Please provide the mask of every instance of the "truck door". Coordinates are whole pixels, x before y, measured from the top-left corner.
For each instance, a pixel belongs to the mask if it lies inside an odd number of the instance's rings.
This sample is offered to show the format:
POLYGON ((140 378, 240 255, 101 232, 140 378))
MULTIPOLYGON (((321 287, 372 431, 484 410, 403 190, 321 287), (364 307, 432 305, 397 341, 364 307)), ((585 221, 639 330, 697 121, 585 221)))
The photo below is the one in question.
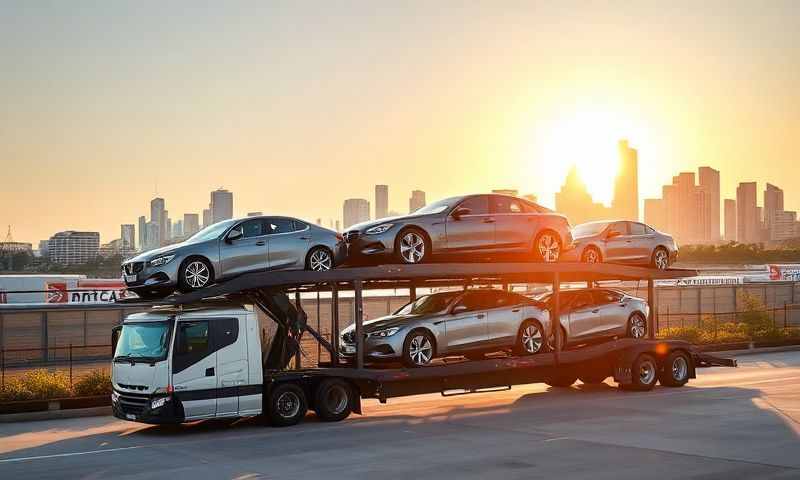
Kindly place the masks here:
POLYGON ((245 336, 245 325, 241 325, 242 336, 240 333, 240 318, 220 318, 210 321, 212 342, 216 351, 217 395, 216 416, 227 416, 236 415, 239 411, 239 389, 247 382, 247 352, 245 336))
POLYGON ((192 319, 178 320, 172 363, 172 383, 174 387, 176 397, 182 402, 186 419, 214 417, 216 414, 216 399, 217 379, 216 375, 217 355, 212 346, 208 320, 192 319))

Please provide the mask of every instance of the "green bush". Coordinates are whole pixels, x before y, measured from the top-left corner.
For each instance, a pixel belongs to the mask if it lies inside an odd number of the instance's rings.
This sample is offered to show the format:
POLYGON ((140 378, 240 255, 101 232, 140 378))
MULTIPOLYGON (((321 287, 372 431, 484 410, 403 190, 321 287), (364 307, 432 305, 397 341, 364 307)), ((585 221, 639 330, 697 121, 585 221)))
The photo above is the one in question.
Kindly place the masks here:
POLYGON ((67 397, 71 395, 69 376, 61 372, 50 372, 44 369, 38 369, 27 372, 19 377, 8 380, 0 393, 0 400, 7 401, 42 400, 47 399, 67 397))
POLYGON ((110 395, 112 390, 110 373, 100 370, 94 370, 76 382, 73 386, 73 391, 76 396, 87 396, 102 395, 106 394, 110 395))

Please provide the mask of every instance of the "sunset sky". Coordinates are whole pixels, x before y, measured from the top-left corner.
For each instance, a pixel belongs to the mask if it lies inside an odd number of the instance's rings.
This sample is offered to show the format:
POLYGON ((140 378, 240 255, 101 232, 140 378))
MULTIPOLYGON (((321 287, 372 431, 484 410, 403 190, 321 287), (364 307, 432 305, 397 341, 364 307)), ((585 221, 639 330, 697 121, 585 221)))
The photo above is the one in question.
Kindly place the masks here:
POLYGON ((679 171, 709 165, 722 171, 722 197, 733 198, 738 181, 770 182, 786 190, 786 209, 800 208, 800 1, 612 2, 373 2, 167 2, 26 1, 0 3, 0 226, 12 225, 15 240, 34 242, 66 229, 100 230, 103 243, 119 237, 119 223, 133 223, 146 212, 157 188, 174 220, 207 207, 209 192, 221 185, 235 192, 235 213, 258 210, 315 219, 340 218, 345 197, 372 198, 374 183, 390 184, 390 209, 406 212, 411 189, 426 190, 429 201, 454 194, 512 187, 538 196, 549 207, 571 163, 576 163, 598 201, 610 201, 617 140, 626 137, 638 149, 641 197, 660 196, 661 186, 679 171))

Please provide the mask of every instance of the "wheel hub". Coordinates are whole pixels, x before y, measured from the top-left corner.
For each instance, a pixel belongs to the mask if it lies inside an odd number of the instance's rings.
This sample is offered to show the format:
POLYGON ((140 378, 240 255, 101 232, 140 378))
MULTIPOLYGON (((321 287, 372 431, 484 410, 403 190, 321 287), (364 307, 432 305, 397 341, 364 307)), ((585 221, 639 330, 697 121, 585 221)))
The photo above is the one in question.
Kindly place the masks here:
POLYGON ((418 234, 414 232, 409 232, 402 237, 400 244, 400 253, 403 259, 408 263, 417 263, 421 261, 425 254, 425 243, 423 238, 418 234))
POLYGON ((430 361, 432 357, 432 346, 428 338, 422 335, 418 335, 411 340, 409 350, 409 356, 414 364, 419 365, 427 365, 430 361))
POLYGON ((559 259, 560 247, 558 241, 550 234, 544 234, 540 236, 537 247, 540 255, 544 262, 550 263, 555 262, 559 259))

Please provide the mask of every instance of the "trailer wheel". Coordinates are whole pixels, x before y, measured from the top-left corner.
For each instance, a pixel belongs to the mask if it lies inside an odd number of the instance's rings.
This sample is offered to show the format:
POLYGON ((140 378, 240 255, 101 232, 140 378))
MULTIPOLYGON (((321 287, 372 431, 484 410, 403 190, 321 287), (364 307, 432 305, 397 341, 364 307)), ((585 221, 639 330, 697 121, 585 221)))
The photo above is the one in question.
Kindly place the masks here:
POLYGON ((689 381, 689 373, 691 362, 690 358, 685 352, 679 351, 673 351, 666 359, 663 363, 659 378, 661 385, 668 387, 682 387, 689 381))
POLYGON ((290 383, 284 383, 276 386, 272 389, 269 396, 268 411, 268 416, 272 425, 281 427, 294 425, 300 422, 304 418, 307 411, 307 403, 305 395, 302 389, 297 385, 290 383))
POLYGON ((350 415, 352 402, 353 390, 349 384, 343 380, 335 378, 330 378, 322 381, 318 386, 315 393, 315 400, 314 409, 318 417, 324 421, 334 422, 343 420, 350 415))
POLYGON ((648 391, 653 389, 658 379, 658 366, 654 357, 648 354, 640 354, 633 363, 631 371, 631 383, 626 385, 620 385, 624 390, 644 391, 648 391))

